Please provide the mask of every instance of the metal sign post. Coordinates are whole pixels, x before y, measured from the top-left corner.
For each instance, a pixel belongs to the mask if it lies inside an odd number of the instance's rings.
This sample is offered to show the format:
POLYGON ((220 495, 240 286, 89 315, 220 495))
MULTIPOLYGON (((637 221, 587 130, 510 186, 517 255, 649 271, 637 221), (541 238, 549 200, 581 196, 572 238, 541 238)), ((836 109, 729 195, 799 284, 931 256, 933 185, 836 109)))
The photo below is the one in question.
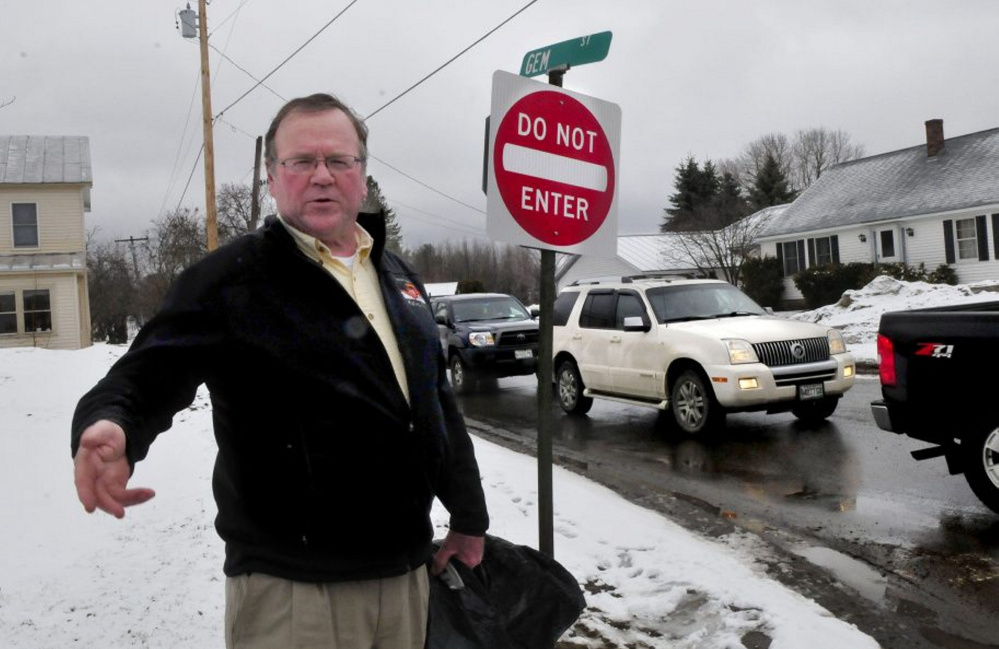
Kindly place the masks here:
MULTIPOLYGON (((553 307, 556 297, 554 275, 556 251, 605 255, 616 254, 617 169, 620 134, 620 110, 616 105, 565 91, 543 90, 546 86, 529 81, 515 82, 515 75, 499 72, 494 74, 493 111, 487 123, 485 165, 488 205, 487 225, 491 238, 541 249, 537 452, 538 474, 539 551, 554 558, 553 453, 553 307)), ((561 88, 563 75, 572 66, 604 60, 612 38, 609 31, 559 43, 526 53, 519 76, 529 77, 547 73, 550 86, 561 88)))

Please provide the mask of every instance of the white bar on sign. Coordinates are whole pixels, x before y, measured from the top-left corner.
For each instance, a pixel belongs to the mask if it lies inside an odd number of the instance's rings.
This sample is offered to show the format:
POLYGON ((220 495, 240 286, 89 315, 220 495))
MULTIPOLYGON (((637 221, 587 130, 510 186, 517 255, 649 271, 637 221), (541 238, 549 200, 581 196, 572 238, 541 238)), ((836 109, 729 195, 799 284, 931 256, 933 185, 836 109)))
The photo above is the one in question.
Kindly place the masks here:
POLYGON ((596 191, 605 191, 607 187, 607 171, 604 166, 556 154, 507 143, 503 147, 502 164, 505 171, 522 174, 546 180, 568 184, 596 191))

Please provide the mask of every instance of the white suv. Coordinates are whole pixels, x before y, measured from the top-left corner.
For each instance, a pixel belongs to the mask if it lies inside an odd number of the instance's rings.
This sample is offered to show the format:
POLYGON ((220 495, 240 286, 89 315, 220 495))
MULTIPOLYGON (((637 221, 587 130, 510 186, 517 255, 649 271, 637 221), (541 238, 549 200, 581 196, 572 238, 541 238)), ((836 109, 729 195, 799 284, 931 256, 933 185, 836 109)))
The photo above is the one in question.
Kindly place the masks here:
POLYGON ((625 278, 620 281, 577 284, 562 289, 554 306, 553 347, 557 393, 562 409, 571 414, 586 414, 596 397, 671 410, 678 428, 691 434, 722 426, 727 412, 743 411, 790 412, 804 421, 818 422, 832 415, 840 398, 853 384, 855 365, 838 330, 774 316, 732 285, 720 280, 655 279, 625 278))

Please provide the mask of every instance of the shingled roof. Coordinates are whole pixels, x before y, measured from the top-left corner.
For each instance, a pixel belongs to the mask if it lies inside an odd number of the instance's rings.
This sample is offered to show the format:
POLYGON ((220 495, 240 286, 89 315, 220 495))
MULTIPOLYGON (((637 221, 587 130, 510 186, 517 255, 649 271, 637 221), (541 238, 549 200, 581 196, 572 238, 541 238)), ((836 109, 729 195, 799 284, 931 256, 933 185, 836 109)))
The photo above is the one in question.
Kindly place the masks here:
POLYGON ((47 183, 92 184, 92 175, 89 140, 86 136, 10 136, 0 135, 0 184, 34 184, 47 183))
POLYGON ((771 237, 845 226, 849 226, 999 203, 999 128, 945 139, 943 148, 935 156, 928 155, 926 144, 839 164, 830 168, 791 204, 782 216, 773 220, 760 236, 771 237))

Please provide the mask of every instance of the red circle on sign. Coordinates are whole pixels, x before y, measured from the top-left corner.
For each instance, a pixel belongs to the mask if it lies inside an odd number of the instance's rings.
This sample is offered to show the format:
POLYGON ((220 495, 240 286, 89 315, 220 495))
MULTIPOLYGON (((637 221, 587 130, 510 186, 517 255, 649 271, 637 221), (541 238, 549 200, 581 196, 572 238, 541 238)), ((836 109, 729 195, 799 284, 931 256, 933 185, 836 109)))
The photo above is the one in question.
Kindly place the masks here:
POLYGON ((615 167, 610 144, 602 127, 588 108, 573 97, 554 91, 541 91, 524 96, 512 105, 496 130, 493 160, 497 188, 507 209, 516 222, 531 236, 547 244, 569 246, 585 241, 599 229, 609 213, 615 190, 615 167))

